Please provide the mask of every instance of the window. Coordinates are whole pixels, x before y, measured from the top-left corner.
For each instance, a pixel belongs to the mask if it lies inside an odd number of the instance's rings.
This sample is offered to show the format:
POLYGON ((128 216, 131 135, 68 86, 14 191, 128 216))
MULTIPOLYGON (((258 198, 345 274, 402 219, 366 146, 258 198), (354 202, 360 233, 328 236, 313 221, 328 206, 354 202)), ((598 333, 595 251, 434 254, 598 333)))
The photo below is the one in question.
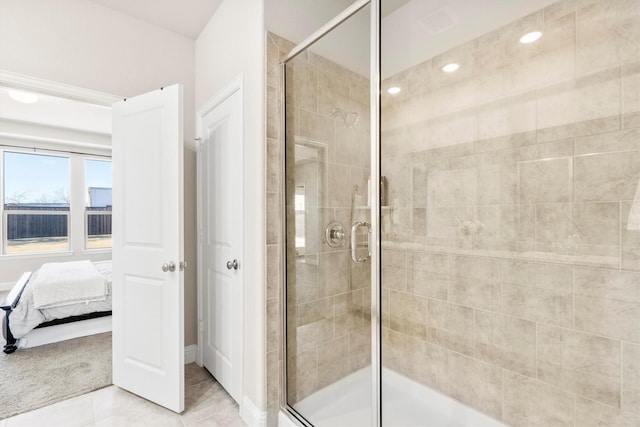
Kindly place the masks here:
POLYGON ((112 169, 110 161, 94 160, 85 160, 85 186, 87 190, 86 197, 85 222, 86 230, 86 240, 85 245, 86 249, 92 249, 111 248, 112 244, 112 240, 111 235, 112 231, 112 169))
POLYGON ((64 251, 70 249, 69 233, 70 205, 70 169, 69 158, 56 156, 15 152, 4 152, 3 160, 4 194, 3 208, 4 254, 35 252, 64 251))
POLYGON ((295 210, 295 235, 296 251, 297 255, 304 255, 305 253, 306 234, 305 229, 306 224, 305 197, 305 188, 304 183, 300 185, 296 185, 295 190, 294 206, 295 210))
POLYGON ((112 211, 111 193, 112 189, 112 165, 109 157, 93 154, 40 150, 19 148, 4 148, 0 146, 0 216, 2 223, 0 230, 0 255, 32 254, 90 250, 107 250, 111 249, 112 211))

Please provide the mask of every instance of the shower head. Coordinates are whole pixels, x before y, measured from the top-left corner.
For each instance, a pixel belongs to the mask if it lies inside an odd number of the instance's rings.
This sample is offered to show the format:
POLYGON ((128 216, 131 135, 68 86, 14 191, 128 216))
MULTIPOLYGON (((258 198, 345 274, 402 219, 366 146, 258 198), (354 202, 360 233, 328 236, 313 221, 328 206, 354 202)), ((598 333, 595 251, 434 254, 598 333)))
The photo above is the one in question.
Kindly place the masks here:
POLYGON ((344 123, 347 127, 351 127, 355 126, 358 122, 359 116, 357 112, 346 112, 339 108, 333 108, 332 112, 335 117, 340 117, 344 123))
POLYGON ((350 112, 345 115, 345 123, 347 127, 351 127, 355 126, 358 122, 359 118, 359 116, 357 112, 350 112))

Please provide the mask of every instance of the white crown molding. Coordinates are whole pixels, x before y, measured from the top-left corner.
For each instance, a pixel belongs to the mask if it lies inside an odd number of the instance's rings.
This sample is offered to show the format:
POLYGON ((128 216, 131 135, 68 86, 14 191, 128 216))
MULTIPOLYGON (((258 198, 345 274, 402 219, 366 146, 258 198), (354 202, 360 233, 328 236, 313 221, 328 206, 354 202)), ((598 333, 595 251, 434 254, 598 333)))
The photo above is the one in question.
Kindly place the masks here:
MULTIPOLYGON (((13 141, 24 142, 25 144, 25 148, 31 148, 30 143, 37 144, 41 144, 43 143, 66 147, 73 147, 97 150, 101 153, 111 154, 111 147, 103 145, 71 140, 54 138, 43 137, 6 132, 0 132, 0 139, 5 139, 13 141)), ((42 149, 46 149, 46 147, 42 149)))
POLYGON ((108 106, 110 107, 113 103, 123 99, 124 97, 93 90, 65 84, 0 69, 0 85, 14 88, 34 91, 45 94, 55 96, 81 101, 98 105, 108 106))

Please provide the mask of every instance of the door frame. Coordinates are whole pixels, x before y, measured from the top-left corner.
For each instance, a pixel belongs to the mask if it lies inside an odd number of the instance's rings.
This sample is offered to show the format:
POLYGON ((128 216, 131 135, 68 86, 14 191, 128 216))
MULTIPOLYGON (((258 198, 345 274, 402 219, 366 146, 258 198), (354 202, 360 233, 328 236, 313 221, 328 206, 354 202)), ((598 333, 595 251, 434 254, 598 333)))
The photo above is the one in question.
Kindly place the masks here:
MULTIPOLYGON (((202 254, 203 234, 202 201, 200 194, 202 187, 202 179, 201 172, 203 168, 203 160, 201 155, 202 143, 202 123, 204 117, 233 95, 238 92, 242 100, 241 127, 242 142, 240 145, 241 157, 244 152, 244 105, 243 74, 240 74, 200 108, 196 115, 196 148, 197 158, 196 181, 197 191, 196 195, 197 227, 196 233, 197 237, 197 339, 196 365, 203 366, 204 329, 203 318, 204 311, 203 290, 203 258, 202 254)), ((244 273, 242 279, 241 295, 243 311, 239 317, 240 323, 239 328, 243 336, 240 341, 239 356, 242 365, 240 383, 241 387, 240 396, 244 396, 244 364, 245 360, 244 353, 244 338, 245 333, 244 326, 244 312, 246 281, 244 273)), ((245 251, 245 223, 244 212, 241 208, 242 240, 242 261, 246 260, 245 251)), ((244 195, 244 182, 241 186, 244 195)), ((239 404, 242 406, 243 400, 239 404)), ((244 161, 242 163, 244 169, 244 161)))

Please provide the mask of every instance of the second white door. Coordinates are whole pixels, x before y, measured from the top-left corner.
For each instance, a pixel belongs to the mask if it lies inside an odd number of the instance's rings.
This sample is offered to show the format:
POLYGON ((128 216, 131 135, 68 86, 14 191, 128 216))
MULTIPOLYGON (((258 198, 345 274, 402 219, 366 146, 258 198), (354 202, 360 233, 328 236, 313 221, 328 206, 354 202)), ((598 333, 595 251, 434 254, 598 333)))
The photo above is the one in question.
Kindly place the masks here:
POLYGON ((202 332, 203 364, 236 401, 240 402, 242 378, 242 367, 243 267, 242 259, 243 247, 242 196, 243 192, 242 165, 243 127, 242 112, 242 91, 238 88, 221 102, 213 103, 214 107, 202 117, 199 128, 200 140, 198 159, 200 234, 200 280, 203 303, 201 324, 202 332))

